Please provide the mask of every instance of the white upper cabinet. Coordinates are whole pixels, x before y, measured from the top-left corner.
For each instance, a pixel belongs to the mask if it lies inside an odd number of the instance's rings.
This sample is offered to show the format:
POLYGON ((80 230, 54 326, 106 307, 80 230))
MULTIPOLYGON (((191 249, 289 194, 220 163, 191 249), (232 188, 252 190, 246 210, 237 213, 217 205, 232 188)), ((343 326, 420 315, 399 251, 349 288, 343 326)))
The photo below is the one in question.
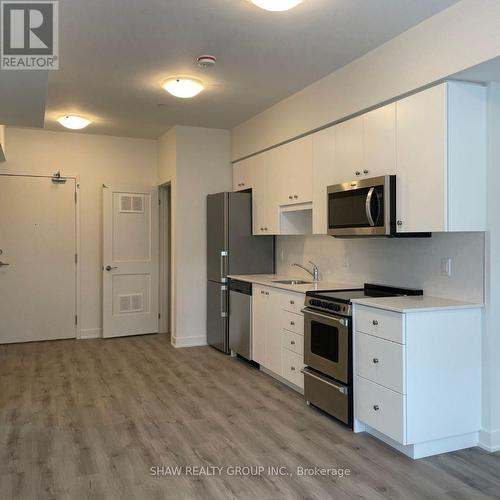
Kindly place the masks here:
POLYGON ((277 174, 275 188, 278 198, 278 205, 282 206, 299 203, 306 203, 312 201, 312 136, 307 136, 269 151, 272 161, 272 166, 277 174))
POLYGON ((279 207, 275 191, 277 184, 277 169, 272 157, 273 155, 272 150, 255 156, 254 171, 252 178, 253 231, 253 235, 275 235, 279 233, 279 207))
POLYGON ((455 82, 448 82, 403 99, 397 103, 397 231, 403 233, 419 232, 478 231, 485 230, 486 208, 484 202, 486 183, 486 89, 480 85, 455 82))
POLYGON ((396 104, 390 104, 374 110, 363 115, 363 166, 361 172, 362 176, 367 177, 375 177, 395 174, 396 168, 396 104))
POLYGON ((233 191, 243 191, 254 188, 257 178, 256 170, 258 161, 258 156, 254 156, 235 163, 233 167, 233 191))
POLYGON ((334 180, 333 184, 337 184, 351 181, 361 176, 363 172, 363 162, 364 158, 363 149, 363 117, 359 116, 341 123, 335 126, 336 142, 334 161, 334 173, 332 179, 334 180))
POLYGON ((327 234, 327 187, 332 184, 336 183, 335 154, 335 145, 336 127, 330 127, 312 135, 313 161, 313 234, 327 234))

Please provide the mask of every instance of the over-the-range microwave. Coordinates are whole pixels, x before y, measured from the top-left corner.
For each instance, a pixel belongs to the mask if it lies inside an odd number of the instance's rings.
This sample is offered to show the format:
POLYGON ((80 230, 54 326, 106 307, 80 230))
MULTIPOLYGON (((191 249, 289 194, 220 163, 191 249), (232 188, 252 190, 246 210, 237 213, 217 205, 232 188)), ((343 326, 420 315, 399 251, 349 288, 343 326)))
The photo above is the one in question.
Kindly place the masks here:
POLYGON ((340 237, 381 236, 396 236, 396 175, 391 175, 367 179, 357 180, 327 187, 328 229, 328 235, 340 237))

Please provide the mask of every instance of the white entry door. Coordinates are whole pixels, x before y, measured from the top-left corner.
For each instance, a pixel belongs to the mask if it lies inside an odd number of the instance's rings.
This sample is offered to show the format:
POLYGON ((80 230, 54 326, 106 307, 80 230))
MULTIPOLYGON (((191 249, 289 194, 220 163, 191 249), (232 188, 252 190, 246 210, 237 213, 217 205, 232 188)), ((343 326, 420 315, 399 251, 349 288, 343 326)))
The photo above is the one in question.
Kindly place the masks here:
POLYGON ((50 177, 0 175, 0 343, 9 343, 61 339, 76 337, 76 228, 75 179, 68 179, 66 183, 53 183, 50 177))
POLYGON ((123 186, 104 187, 103 208, 104 215, 103 228, 103 338, 154 333, 158 333, 159 295, 159 225, 158 190, 154 188, 146 188, 123 186))

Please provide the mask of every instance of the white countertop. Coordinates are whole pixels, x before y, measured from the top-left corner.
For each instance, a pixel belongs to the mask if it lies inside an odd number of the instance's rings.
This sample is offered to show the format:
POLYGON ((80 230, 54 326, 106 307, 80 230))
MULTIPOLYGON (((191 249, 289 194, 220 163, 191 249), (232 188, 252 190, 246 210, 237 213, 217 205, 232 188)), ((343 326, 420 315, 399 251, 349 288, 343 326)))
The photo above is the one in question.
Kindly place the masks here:
POLYGON ((352 300, 352 303, 402 313, 406 313, 430 311, 453 309, 459 309, 482 308, 483 304, 478 303, 466 302, 423 295, 424 296, 387 297, 369 297, 352 300))
POLYGON ((350 284, 332 282, 330 281, 321 281, 314 283, 308 277, 304 277, 270 274, 258 274, 256 275, 229 275, 229 278, 242 281, 249 282, 256 284, 304 294, 309 291, 320 290, 340 290, 358 288, 363 288, 363 286, 350 284), (292 280, 311 281, 311 283, 296 285, 284 284, 276 283, 276 280, 292 280))

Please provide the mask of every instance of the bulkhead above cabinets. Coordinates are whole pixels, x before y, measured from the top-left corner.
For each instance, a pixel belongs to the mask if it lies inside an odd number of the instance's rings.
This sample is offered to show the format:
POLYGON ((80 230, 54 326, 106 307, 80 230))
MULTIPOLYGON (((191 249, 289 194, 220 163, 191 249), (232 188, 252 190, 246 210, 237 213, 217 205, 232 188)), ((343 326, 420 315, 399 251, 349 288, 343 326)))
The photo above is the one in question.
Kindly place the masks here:
POLYGON ((486 186, 486 91, 483 85, 461 82, 446 82, 420 92, 241 161, 234 164, 233 190, 238 191, 251 189, 253 194, 254 234, 307 234, 311 229, 314 234, 327 234, 327 186, 368 178, 396 174, 396 202, 397 234, 460 231, 484 231, 486 216, 485 196, 486 186), (294 204, 298 210, 308 206, 308 212, 292 217, 294 224, 289 224, 290 215, 282 219, 294 204), (292 226, 294 232, 288 233, 292 226))

